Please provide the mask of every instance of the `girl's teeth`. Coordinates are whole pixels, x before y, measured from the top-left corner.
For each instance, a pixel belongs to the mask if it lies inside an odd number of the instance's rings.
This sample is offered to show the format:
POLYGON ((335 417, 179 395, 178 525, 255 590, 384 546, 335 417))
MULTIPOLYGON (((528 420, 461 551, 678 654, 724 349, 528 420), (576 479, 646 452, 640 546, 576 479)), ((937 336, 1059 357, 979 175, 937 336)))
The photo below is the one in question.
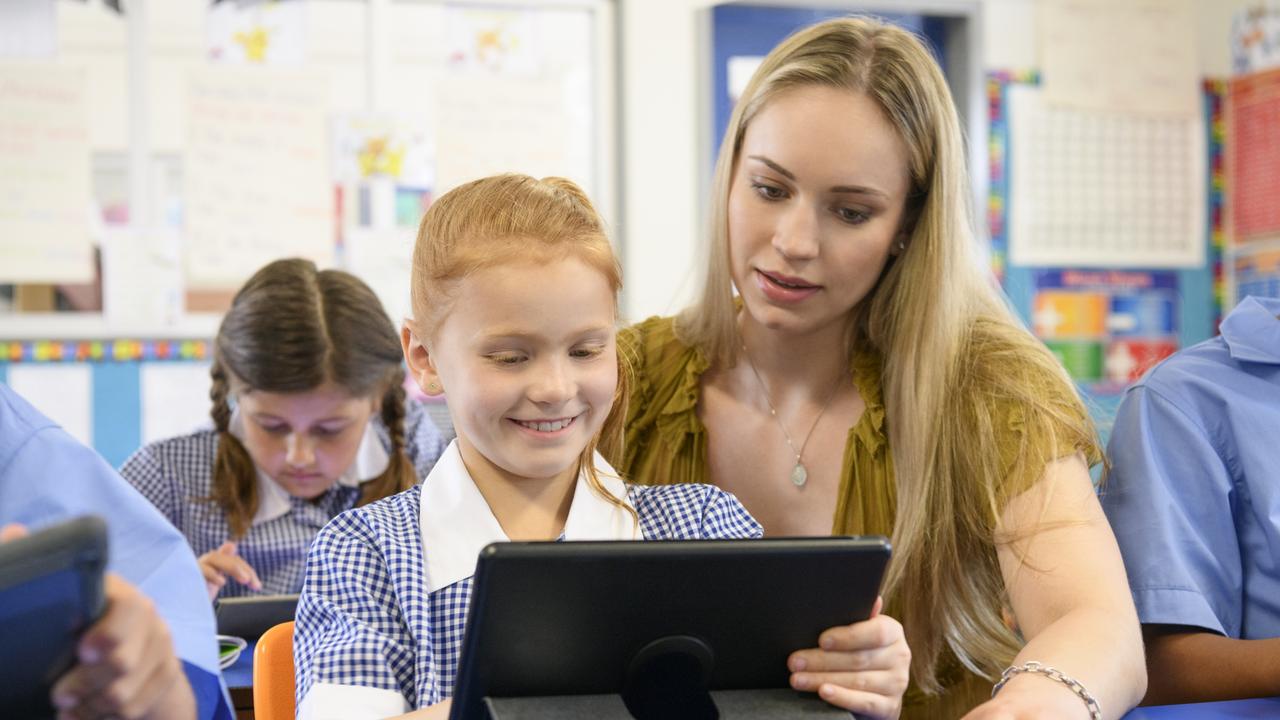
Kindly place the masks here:
POLYGON ((542 432, 553 432, 562 429, 571 423, 572 419, 549 422, 520 422, 523 426, 542 432))

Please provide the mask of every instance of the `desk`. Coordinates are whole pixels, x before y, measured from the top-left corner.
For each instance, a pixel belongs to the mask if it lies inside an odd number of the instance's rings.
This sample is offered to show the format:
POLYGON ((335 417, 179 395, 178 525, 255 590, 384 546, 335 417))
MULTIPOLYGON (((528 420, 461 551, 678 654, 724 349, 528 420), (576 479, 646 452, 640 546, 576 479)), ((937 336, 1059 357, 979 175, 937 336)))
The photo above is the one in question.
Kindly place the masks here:
POLYGON ((1207 703, 1143 707, 1137 708, 1125 715, 1123 720, 1245 720, 1259 718, 1273 718, 1280 717, 1280 698, 1266 698, 1207 703))
MULTIPOLYGON (((1280 698, 1267 698, 1208 703, 1143 707, 1137 708, 1124 716, 1123 720, 1250 720, 1268 718, 1280 718, 1280 698)), ((225 669, 222 673, 229 689, 238 720, 252 720, 252 664, 256 641, 249 643, 235 664, 225 669)))
POLYGON ((222 676, 228 687, 234 709, 238 720, 253 720, 252 673, 254 651, 256 647, 256 641, 250 641, 235 663, 222 671, 222 676))

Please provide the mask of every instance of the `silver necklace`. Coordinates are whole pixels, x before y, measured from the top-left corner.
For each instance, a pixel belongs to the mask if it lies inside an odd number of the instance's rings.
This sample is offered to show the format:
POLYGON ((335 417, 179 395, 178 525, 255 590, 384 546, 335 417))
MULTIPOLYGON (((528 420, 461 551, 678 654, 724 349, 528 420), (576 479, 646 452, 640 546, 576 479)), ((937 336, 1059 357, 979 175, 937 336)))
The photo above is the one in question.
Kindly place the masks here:
POLYGON ((798 451, 785 425, 779 417, 771 399, 770 393, 747 351, 744 343, 742 347, 743 354, 764 395, 772 416, 779 426, 783 433, 787 443, 796 458, 796 463, 790 474, 790 480, 796 487, 802 487, 806 484, 808 477, 808 472, 802 460, 803 452, 819 421, 830 405, 836 393, 833 387, 828 399, 819 412, 798 451))

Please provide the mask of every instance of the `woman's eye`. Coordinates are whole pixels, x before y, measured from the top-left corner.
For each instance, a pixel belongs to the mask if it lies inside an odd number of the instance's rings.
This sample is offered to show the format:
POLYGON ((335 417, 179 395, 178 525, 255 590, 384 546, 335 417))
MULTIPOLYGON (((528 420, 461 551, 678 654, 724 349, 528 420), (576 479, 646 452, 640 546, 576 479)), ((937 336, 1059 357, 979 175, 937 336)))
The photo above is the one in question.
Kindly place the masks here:
POLYGON ((836 213, 843 222, 854 225, 858 225, 869 219, 869 215, 864 211, 853 208, 840 207, 836 209, 836 213))
POLYGON ((760 182, 753 182, 752 187, 759 196, 767 200, 776 200, 783 199, 786 195, 785 191, 778 187, 768 184, 760 182))
POLYGON ((524 356, 517 353, 496 353, 488 356, 491 361, 500 365, 514 365, 523 361, 524 356))
POLYGON ((345 428, 333 428, 317 427, 312 430, 313 435, 320 437, 331 437, 342 433, 345 428))
POLYGON ((288 426, 282 425, 260 425, 261 429, 268 434, 276 435, 285 434, 288 430, 288 426))
POLYGON ((583 359, 595 357, 599 355, 603 352, 604 348, 602 347, 588 346, 590 347, 584 347, 576 348, 570 351, 570 356, 574 358, 583 359))

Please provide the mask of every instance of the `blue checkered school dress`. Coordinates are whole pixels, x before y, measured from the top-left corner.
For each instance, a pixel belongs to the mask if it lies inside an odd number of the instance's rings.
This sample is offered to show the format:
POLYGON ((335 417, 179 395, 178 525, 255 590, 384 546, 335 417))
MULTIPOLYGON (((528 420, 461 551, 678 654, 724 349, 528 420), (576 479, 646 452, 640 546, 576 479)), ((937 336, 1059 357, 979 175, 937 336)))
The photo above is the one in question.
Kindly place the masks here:
MULTIPOLYGON (((120 468, 121 475, 150 501, 184 535, 197 557, 218 547, 231 538, 228 522, 220 506, 203 498, 211 496, 213 467, 219 439, 216 430, 208 429, 151 443, 135 452, 120 468)), ((337 484, 315 500, 290 498, 289 513, 254 525, 237 543, 237 552, 257 573, 264 587, 260 593, 230 579, 221 589, 218 598, 260 594, 296 593, 301 590, 307 550, 316 535, 332 518, 356 505, 361 488, 337 484)), ((425 477, 448 444, 418 402, 406 401, 405 449, 419 479, 425 477)), ((370 422, 371 429, 389 452, 390 440, 386 427, 376 415, 370 422)))
MULTIPOLYGON (((300 705, 310 689, 320 683, 397 691, 412 708, 429 707, 453 695, 473 577, 469 577, 431 592, 427 592, 420 514, 421 485, 394 496, 344 513, 320 531, 308 557, 305 583, 298 609, 294 638, 297 701, 300 705)), ((709 485, 686 484, 667 486, 627 486, 627 497, 639 516, 641 536, 647 540, 759 538, 763 529, 732 495, 709 485)))

